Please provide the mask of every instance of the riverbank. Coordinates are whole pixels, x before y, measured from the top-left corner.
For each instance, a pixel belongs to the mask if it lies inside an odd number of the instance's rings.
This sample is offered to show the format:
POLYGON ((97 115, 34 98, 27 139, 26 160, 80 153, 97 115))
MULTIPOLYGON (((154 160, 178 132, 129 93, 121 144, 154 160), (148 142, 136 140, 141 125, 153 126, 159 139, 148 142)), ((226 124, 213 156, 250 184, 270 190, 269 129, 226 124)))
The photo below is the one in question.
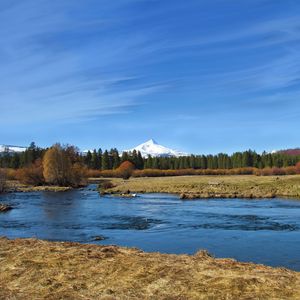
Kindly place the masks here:
POLYGON ((58 192, 62 192, 67 191, 72 189, 72 187, 51 186, 47 185, 43 186, 38 186, 26 185, 19 182, 15 180, 11 180, 7 182, 7 192, 38 192, 45 191, 58 192))
POLYGON ((300 175, 282 176, 265 176, 243 175, 236 175, 234 176, 187 176, 165 177, 154 177, 132 178, 125 180, 117 178, 105 179, 111 181, 112 187, 105 189, 104 192, 115 194, 138 193, 172 193, 181 195, 181 199, 208 198, 264 198, 285 197, 300 198, 300 175))
POLYGON ((50 242, 32 239, 25 239, 9 240, 5 238, 0 238, 0 299, 129 299, 300 299, 300 273, 281 268, 275 268, 249 263, 241 263, 231 259, 215 259, 206 252, 199 252, 194 255, 175 255, 155 253, 146 253, 137 249, 112 246, 105 246, 87 245, 75 243, 67 243, 50 242))

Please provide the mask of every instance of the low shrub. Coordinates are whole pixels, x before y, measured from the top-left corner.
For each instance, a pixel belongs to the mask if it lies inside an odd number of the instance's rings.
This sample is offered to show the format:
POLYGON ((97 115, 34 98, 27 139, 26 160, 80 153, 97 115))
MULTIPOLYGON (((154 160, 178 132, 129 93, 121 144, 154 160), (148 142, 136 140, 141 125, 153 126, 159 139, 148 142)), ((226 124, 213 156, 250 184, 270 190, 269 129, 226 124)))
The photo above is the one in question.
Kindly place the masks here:
POLYGON ((8 168, 10 169, 6 169, 6 174, 7 180, 16 180, 17 169, 16 171, 16 169, 8 168))
POLYGON ((113 183, 110 181, 104 181, 100 183, 99 186, 101 189, 109 189, 114 187, 113 183))
MULTIPOLYGON (((286 175, 293 175, 297 174, 297 171, 296 167, 292 166, 288 167, 285 167, 284 170, 286 175)), ((300 172, 299 173, 300 175, 300 172)))
POLYGON ((20 169, 17 170, 15 176, 17 180, 24 184, 37 186, 39 185, 43 185, 45 182, 43 174, 43 168, 41 159, 38 159, 31 165, 27 167, 20 169))
POLYGON ((71 168, 71 183, 70 183, 72 187, 76 187, 85 186, 87 185, 87 168, 82 164, 78 162, 76 163, 74 163, 71 168))
POLYGON ((116 170, 102 170, 101 172, 100 170, 100 176, 98 177, 118 177, 115 171, 116 170))
POLYGON ((117 176, 122 178, 126 180, 130 178, 133 173, 135 166, 132 162, 128 161, 124 161, 116 170, 116 172, 117 176))
POLYGON ((296 173, 299 174, 300 174, 300 162, 298 162, 295 167, 296 173))
POLYGON ((87 169, 86 172, 86 176, 89 178, 94 178, 101 177, 102 175, 101 170, 87 169))
MULTIPOLYGON (((157 177, 172 176, 207 175, 247 175, 268 176, 272 176, 291 175, 300 174, 300 161, 296 166, 292 166, 280 168, 277 167, 260 169, 252 167, 243 168, 221 169, 180 169, 176 170, 170 169, 166 170, 156 169, 148 169, 138 170, 130 169, 130 173, 132 177, 157 177)), ((119 168, 115 170, 88 170, 89 177, 117 177, 121 178, 128 177, 129 175, 124 173, 124 168, 119 168)))

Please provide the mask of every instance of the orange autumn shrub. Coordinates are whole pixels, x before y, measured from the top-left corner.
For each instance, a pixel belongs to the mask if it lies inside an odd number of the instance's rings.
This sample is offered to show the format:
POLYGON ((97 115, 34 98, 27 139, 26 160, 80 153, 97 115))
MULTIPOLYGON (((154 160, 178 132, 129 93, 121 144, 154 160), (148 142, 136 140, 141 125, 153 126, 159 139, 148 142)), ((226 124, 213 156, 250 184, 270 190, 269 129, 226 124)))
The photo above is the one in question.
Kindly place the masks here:
POLYGON ((285 167, 284 170, 285 171, 285 175, 293 175, 297 174, 297 170, 295 166, 288 166, 290 167, 285 167))
POLYGON ((295 167, 297 175, 298 174, 300 174, 300 162, 298 162, 295 167))
POLYGON ((115 173, 116 173, 118 177, 120 177, 124 179, 129 179, 133 173, 135 166, 132 162, 128 161, 124 161, 116 170, 115 173))
POLYGON ((21 168, 23 169, 18 169, 15 176, 17 180, 24 184, 33 185, 35 186, 44 184, 45 182, 43 174, 43 167, 41 159, 37 159, 33 164, 27 167, 21 168))
MULTIPOLYGON (((296 166, 292 166, 279 168, 277 167, 269 168, 269 167, 261 169, 253 167, 240 168, 224 169, 176 169, 178 170, 170 169, 165 170, 157 169, 147 169, 139 170, 137 169, 133 170, 131 176, 134 177, 153 177, 176 176, 210 175, 245 175, 268 176, 272 176, 291 175, 300 174, 300 162, 296 166)), ((119 168, 115 170, 88 170, 89 177, 122 177, 122 171, 123 165, 121 169, 119 168)), ((125 165, 126 167, 127 161, 125 165)))
POLYGON ((78 162, 77 162, 73 164, 71 168, 71 175, 72 173, 71 180, 71 185, 74 187, 86 186, 87 184, 87 167, 82 164, 78 162))
POLYGON ((94 178, 101 177, 102 175, 101 170, 87 169, 86 172, 87 177, 90 178, 94 178))
POLYGON ((100 177, 119 177, 117 173, 116 174, 116 170, 103 170, 101 171, 100 172, 100 177))
POLYGON ((10 169, 6 169, 6 172, 7 180, 16 180, 17 169, 16 171, 16 169, 8 168, 10 169))

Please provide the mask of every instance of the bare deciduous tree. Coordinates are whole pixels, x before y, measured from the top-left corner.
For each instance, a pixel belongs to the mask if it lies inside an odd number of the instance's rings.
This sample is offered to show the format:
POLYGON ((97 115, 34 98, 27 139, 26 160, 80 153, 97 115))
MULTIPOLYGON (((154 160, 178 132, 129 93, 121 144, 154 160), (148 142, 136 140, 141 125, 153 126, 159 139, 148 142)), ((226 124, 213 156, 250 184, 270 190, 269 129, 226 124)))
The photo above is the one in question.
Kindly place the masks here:
POLYGON ((43 158, 43 175, 45 179, 46 183, 54 185, 65 186, 73 186, 75 187, 80 185, 83 183, 85 175, 85 170, 79 162, 75 162, 74 156, 75 158, 74 149, 70 147, 64 148, 61 145, 57 144, 47 150, 43 158))

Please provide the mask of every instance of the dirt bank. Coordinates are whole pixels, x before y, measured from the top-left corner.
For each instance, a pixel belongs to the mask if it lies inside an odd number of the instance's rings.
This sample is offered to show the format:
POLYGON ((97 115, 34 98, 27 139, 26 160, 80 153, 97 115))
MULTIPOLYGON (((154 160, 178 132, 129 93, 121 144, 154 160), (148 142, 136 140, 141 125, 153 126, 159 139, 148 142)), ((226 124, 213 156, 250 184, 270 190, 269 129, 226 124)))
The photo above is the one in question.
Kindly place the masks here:
POLYGON ((146 253, 139 250, 113 246, 84 245, 76 243, 58 243, 29 239, 9 240, 5 238, 0 238, 0 299, 146 299, 300 299, 300 274, 286 269, 274 268, 248 263, 240 263, 230 259, 214 259, 205 252, 199 252, 193 256, 185 255, 174 255, 154 253, 146 253))

